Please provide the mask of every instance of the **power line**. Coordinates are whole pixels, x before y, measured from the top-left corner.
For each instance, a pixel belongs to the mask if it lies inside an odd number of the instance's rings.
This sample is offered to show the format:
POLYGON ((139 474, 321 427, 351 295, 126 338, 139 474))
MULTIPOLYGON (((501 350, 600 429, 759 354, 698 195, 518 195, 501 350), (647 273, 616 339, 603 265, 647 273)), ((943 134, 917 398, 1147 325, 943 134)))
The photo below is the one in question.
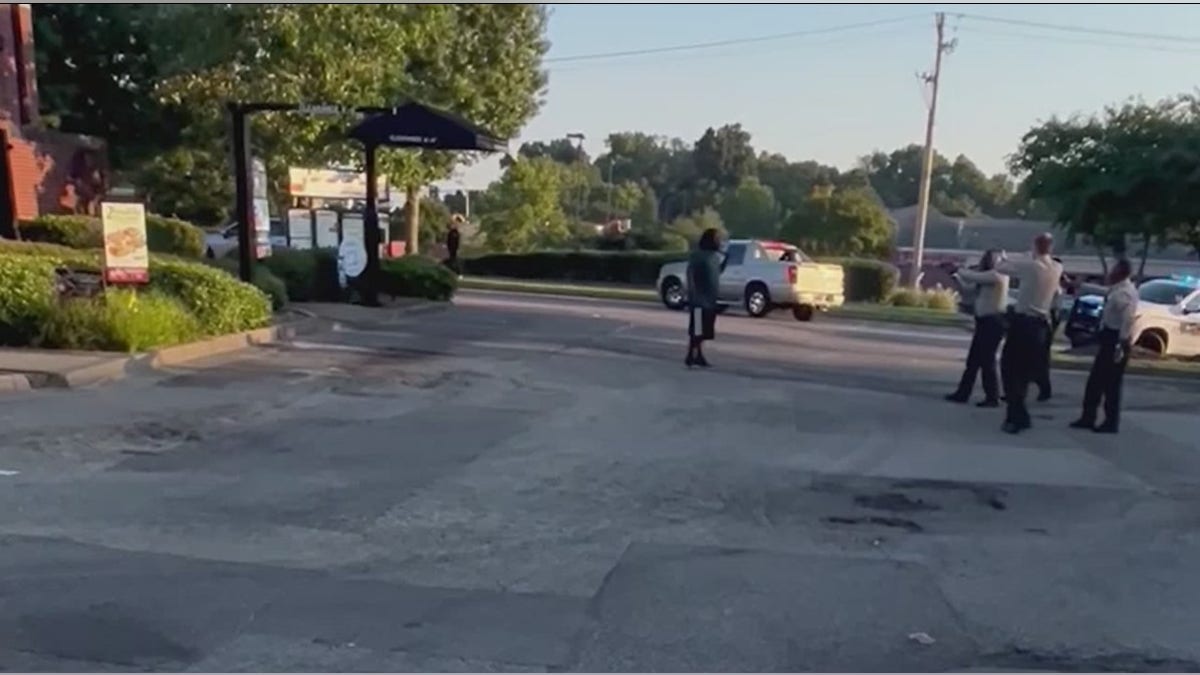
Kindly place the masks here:
POLYGON ((694 43, 612 52, 576 55, 544 59, 544 63, 562 63, 645 55, 704 49, 718 47, 798 38, 802 37, 846 31, 914 20, 927 16, 922 14, 850 24, 807 30, 699 43, 694 43))
POLYGON ((1135 43, 1084 39, 1080 38, 1056 37, 1011 31, 998 30, 969 26, 962 26, 958 30, 978 35, 985 35, 1007 37, 1043 42, 1050 41, 1069 44, 1089 45, 1107 48, 1120 48, 1182 54, 1189 54, 1200 55, 1200 49, 1191 49, 1184 47, 1177 47, 1135 43))
POLYGON ((821 48, 853 41, 890 35, 910 31, 912 26, 893 26, 879 30, 869 31, 816 40, 809 40, 785 46, 777 45, 768 45, 736 49, 718 49, 699 54, 678 54, 666 56, 658 56, 651 59, 634 57, 617 61, 592 61, 549 65, 550 73, 570 73, 601 69, 640 68, 652 68, 719 58, 726 59, 740 59, 745 57, 779 53, 781 49, 821 48))
POLYGON ((1059 24, 988 16, 965 13, 953 14, 956 18, 1026 27, 1113 37, 1120 37, 1134 39, 1200 44, 1200 36, 1189 36, 1125 31, 1059 24))

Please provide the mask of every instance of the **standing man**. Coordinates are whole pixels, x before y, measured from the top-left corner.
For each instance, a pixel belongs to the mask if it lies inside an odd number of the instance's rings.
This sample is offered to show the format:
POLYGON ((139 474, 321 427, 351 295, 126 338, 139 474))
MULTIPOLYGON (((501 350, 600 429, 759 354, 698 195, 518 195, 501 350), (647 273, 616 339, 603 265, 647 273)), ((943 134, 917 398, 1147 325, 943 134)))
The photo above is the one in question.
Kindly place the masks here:
POLYGON ((446 238, 446 243, 448 255, 447 266, 457 274, 461 276, 461 272, 459 267, 458 256, 461 240, 461 234, 459 228, 459 224, 463 222, 463 217, 459 214, 454 214, 451 220, 449 228, 446 238))
MULTIPOLYGON (((1048 401, 1052 396, 1052 388, 1050 380, 1050 367, 1052 359, 1052 351, 1055 337, 1062 321, 1061 303, 1067 284, 1067 279, 1064 272, 1064 278, 1060 279, 1058 292, 1055 296, 1052 305, 1050 321, 1050 328, 1045 348, 1044 359, 1039 366, 1039 372, 1036 382, 1038 389, 1037 401, 1042 402, 1048 401)), ((1062 260, 1058 257, 1054 257, 1054 261, 1062 265, 1062 260)))
POLYGON ((1008 277, 996 271, 995 266, 999 253, 993 249, 984 253, 977 270, 957 270, 956 275, 963 284, 973 284, 977 286, 974 304, 975 330, 970 346, 964 371, 956 391, 946 396, 947 401, 966 404, 974 387, 976 375, 981 373, 984 398, 977 406, 982 407, 999 407, 999 395, 996 360, 996 354, 1004 335, 1004 318, 1009 282, 1008 277))
POLYGON ((1051 312, 1064 267, 1052 258, 1053 236, 1044 232, 1034 239, 1031 259, 1023 260, 1002 260, 997 266, 997 271, 1019 280, 1018 296, 1012 312, 1006 340, 1003 350, 1001 367, 1004 379, 1007 408, 1003 431, 1015 435, 1032 426, 1026 402, 1029 384, 1039 378, 1040 365, 1044 359, 1050 326, 1051 312))
POLYGON ((1127 259, 1120 259, 1114 264, 1109 278, 1110 288, 1106 297, 1101 319, 1101 329, 1099 335, 1099 349, 1096 355, 1086 384, 1082 416, 1071 424, 1071 428, 1090 429, 1098 433, 1118 433, 1119 427, 1120 401, 1123 379, 1130 354, 1133 324, 1139 301, 1137 290, 1131 280, 1131 265, 1127 259), (1102 398, 1104 403, 1105 419, 1099 426, 1095 425, 1097 412, 1102 398))

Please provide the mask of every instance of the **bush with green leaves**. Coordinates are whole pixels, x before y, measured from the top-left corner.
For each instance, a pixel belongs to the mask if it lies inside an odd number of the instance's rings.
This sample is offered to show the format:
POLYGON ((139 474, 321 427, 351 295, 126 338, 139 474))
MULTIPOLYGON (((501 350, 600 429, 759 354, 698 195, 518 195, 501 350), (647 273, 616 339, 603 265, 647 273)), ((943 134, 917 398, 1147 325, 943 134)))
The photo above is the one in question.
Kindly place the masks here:
POLYGON ((438 301, 448 301, 453 297, 458 285, 458 277, 444 265, 431 259, 418 256, 407 256, 399 258, 381 260, 379 280, 379 291, 383 294, 395 297, 415 297, 438 301))
POLYGON ((939 287, 934 289, 915 289, 907 288, 894 290, 887 299, 887 304, 897 307, 930 309, 939 311, 952 312, 957 311, 958 301, 958 295, 952 290, 939 287))
POLYGON ((612 251, 582 250, 578 251, 541 251, 526 253, 508 253, 490 254, 464 260, 464 273, 481 276, 494 276, 535 280, 580 281, 647 285, 656 282, 661 265, 686 259, 687 252, 612 251))
POLYGON ((271 301, 264 292, 251 285, 243 283, 224 271, 205 264, 180 261, 156 261, 152 260, 150 272, 150 287, 177 298, 197 319, 204 335, 217 335, 236 332, 262 327, 269 323, 271 316, 271 301))
POLYGON ((899 277, 899 271, 895 266, 883 261, 859 258, 819 258, 818 262, 841 265, 844 273, 844 292, 846 302, 871 302, 876 303, 885 301, 894 293, 899 277))
MULTIPOLYGON (((289 293, 284 281, 278 277, 265 265, 260 262, 253 267, 251 283, 270 298, 273 311, 284 308, 289 300, 289 293)), ((240 266, 238 260, 227 258, 207 260, 207 263, 224 271, 234 277, 240 279, 240 266)))
POLYGON ((336 301, 340 298, 341 291, 338 284, 337 263, 337 251, 333 249, 322 249, 306 250, 287 249, 274 251, 272 255, 263 260, 262 264, 286 285, 288 298, 294 302, 336 301))
POLYGON ((135 352, 187 342, 200 337, 203 333, 196 319, 177 299, 156 291, 143 292, 131 289, 111 289, 96 297, 63 299, 50 304, 35 344, 44 347, 72 349, 135 352))
MULTIPOLYGON (((56 244, 77 249, 101 249, 103 240, 102 222, 96 217, 80 215, 43 215, 19 224, 19 231, 23 241, 56 244)), ((169 254, 187 258, 200 257, 206 249, 204 230, 182 220, 146 214, 147 245, 151 252, 169 254)))
POLYGON ((31 255, 0 255, 0 345, 11 346, 24 346, 35 342, 54 298, 54 271, 58 263, 54 260, 31 255))

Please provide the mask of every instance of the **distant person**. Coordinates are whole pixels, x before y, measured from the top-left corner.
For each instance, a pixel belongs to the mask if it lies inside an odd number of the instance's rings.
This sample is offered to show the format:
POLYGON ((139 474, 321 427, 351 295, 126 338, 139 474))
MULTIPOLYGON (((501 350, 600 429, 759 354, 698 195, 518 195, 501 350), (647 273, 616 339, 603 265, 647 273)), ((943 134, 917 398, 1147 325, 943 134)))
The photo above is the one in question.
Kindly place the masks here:
POLYGON ((972 284, 977 287, 973 308, 975 328, 968 354, 965 368, 956 391, 946 396, 948 402, 967 403, 974 387, 977 374, 981 374, 984 399, 978 403, 979 407, 999 407, 1000 399, 996 359, 997 352, 1004 335, 1004 316, 1009 284, 1009 278, 995 270, 998 251, 990 250, 983 254, 977 270, 961 269, 955 273, 963 284, 972 284))
MULTIPOLYGON (((1038 388, 1037 401, 1042 402, 1049 401, 1052 397, 1052 388, 1050 378, 1050 370, 1053 346, 1057 332, 1063 320, 1061 308, 1062 299, 1070 282, 1065 274, 1059 280, 1058 291, 1053 299, 1050 317, 1050 327, 1046 343, 1043 361, 1039 365, 1039 372, 1035 382, 1038 388)), ((1054 261, 1062 265, 1062 259, 1054 256, 1054 261)))
POLYGON ((695 366, 706 367, 710 366, 703 353, 702 342, 715 338, 715 324, 718 301, 719 280, 723 264, 720 248, 720 234, 714 227, 704 231, 699 240, 697 247, 689 256, 687 268, 687 280, 689 319, 689 345, 685 364, 689 367, 695 366))
POLYGON ((457 274, 461 275, 461 271, 458 257, 461 241, 461 233, 458 226, 465 220, 460 214, 454 214, 449 225, 449 229, 446 236, 446 244, 448 255, 447 262, 447 266, 457 274))
POLYGON ((1070 424, 1072 428, 1089 429, 1099 433, 1115 433, 1119 432, 1120 402, 1123 380, 1131 349, 1132 331, 1139 299, 1137 290, 1131 280, 1131 265, 1127 259, 1120 259, 1114 264, 1109 277, 1110 288, 1106 296, 1102 313, 1098 338, 1099 346, 1086 384, 1082 416, 1070 424), (1105 420, 1096 427, 1097 411, 1103 398, 1105 420))
POLYGON ((1048 232, 1034 238, 1031 258, 1020 260, 1004 259, 997 264, 996 271, 1009 276, 1018 282, 1018 296, 1011 313, 1001 363, 1007 407, 1003 430, 1014 435, 1029 428, 1033 425, 1026 404, 1029 384, 1039 379, 1041 366, 1045 358, 1053 306, 1063 272, 1063 266, 1052 258, 1053 238, 1048 232))

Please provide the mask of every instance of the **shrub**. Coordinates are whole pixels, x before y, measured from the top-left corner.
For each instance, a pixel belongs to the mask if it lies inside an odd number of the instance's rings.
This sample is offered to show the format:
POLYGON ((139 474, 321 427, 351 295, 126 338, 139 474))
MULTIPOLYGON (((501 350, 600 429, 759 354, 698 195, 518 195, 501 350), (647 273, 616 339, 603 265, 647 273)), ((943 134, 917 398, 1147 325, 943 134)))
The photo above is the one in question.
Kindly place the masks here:
POLYGON ((200 258, 207 249, 204 230, 192 224, 182 220, 152 214, 148 214, 146 219, 148 246, 151 251, 176 255, 183 257, 200 258))
MULTIPOLYGON (((285 307, 290 298, 286 284, 266 266, 260 263, 255 265, 252 271, 252 285, 267 295, 271 302, 272 309, 276 311, 285 307)), ((239 261, 235 259, 221 258, 207 261, 207 263, 224 271, 240 281, 239 261)))
POLYGON ((683 252, 603 251, 586 250, 582 251, 549 251, 509 254, 492 254, 464 260, 464 272, 475 275, 546 280, 587 281, 646 285, 655 283, 662 264, 684 260, 687 254, 683 252))
POLYGON ((383 294, 395 297, 416 297, 439 301, 449 301, 457 289, 458 282, 457 275, 437 261, 417 256, 407 256, 399 258, 381 260, 379 291, 383 294))
POLYGON ((337 269, 337 253, 335 249, 324 249, 304 250, 285 249, 274 251, 262 264, 286 285, 288 298, 295 302, 334 301, 339 299, 341 292, 338 284, 337 269))
POLYGON ((0 256, 39 257, 55 261, 61 264, 80 265, 92 269, 99 270, 101 263, 100 249, 85 250, 75 249, 57 244, 26 241, 17 241, 0 238, 0 256))
POLYGON ((110 289, 103 295, 91 298, 74 298, 51 303, 37 341, 39 346, 69 349, 89 349, 133 352, 195 340, 202 332, 198 322, 178 300, 155 291, 143 292, 125 289, 110 289))
POLYGON ((898 307, 921 308, 952 312, 957 310, 958 295, 952 290, 939 287, 931 290, 917 290, 908 288, 895 290, 888 298, 888 304, 898 307))
POLYGON ((23 346, 32 343, 36 338, 54 297, 53 286, 55 261, 34 256, 22 256, 0 255, 0 345, 23 346))
MULTIPOLYGON (((102 225, 100 219, 91 216, 73 215, 44 215, 20 224, 20 233, 23 241, 56 244, 76 249, 98 249, 102 247, 102 225)), ((151 214, 146 214, 147 242, 150 251, 191 258, 200 257, 206 249, 204 231, 184 221, 151 214)))
POLYGON ((31 220, 19 223, 19 230, 22 240, 36 242, 55 244, 77 249, 101 248, 103 240, 101 222, 95 217, 79 215, 43 215, 31 220))
POLYGON ((854 258, 820 258, 819 262, 840 264, 844 271, 844 284, 845 298, 847 302, 883 302, 888 300, 895 290, 899 275, 898 268, 888 263, 872 259, 854 258))
POLYGON ((169 261, 151 262, 150 287, 175 297, 196 317, 203 334, 210 335, 230 333, 262 327, 269 322, 271 315, 271 300, 260 290, 249 284, 245 284, 223 271, 199 262, 169 261))

